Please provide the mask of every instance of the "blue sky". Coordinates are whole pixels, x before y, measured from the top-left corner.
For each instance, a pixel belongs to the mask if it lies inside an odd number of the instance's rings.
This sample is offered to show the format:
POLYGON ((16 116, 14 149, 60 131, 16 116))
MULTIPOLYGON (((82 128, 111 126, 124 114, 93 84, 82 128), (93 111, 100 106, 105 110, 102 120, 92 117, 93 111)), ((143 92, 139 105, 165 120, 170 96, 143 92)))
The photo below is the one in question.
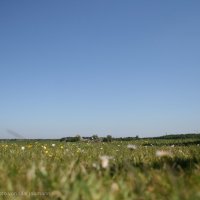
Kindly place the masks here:
POLYGON ((115 0, 85 1, 43 0, 1 0, 0 6, 0 137, 9 137, 6 129, 11 129, 29 138, 51 138, 67 136, 72 136, 78 134, 86 136, 96 134, 103 136, 109 134, 116 136, 153 136, 169 134, 195 132, 200 131, 200 28, 200 2, 196 0, 189 1, 179 0, 160 1, 136 0, 121 1, 115 0))

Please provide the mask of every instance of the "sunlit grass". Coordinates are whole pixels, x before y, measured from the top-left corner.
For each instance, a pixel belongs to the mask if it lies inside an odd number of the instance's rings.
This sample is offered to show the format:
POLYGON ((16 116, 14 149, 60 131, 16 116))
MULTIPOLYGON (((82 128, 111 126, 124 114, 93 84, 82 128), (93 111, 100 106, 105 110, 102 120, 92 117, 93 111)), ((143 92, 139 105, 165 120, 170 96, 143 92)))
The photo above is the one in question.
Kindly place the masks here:
MULTIPOLYGON (((54 199, 121 199, 200 199, 200 148, 197 143, 190 145, 180 145, 187 141, 175 140, 136 140, 127 142, 113 142, 109 143, 97 142, 76 142, 72 143, 53 141, 6 141, 0 142, 0 192, 49 192, 47 197, 41 198, 54 199)), ((14 199, 27 199, 27 196, 16 195, 14 199)), ((31 196, 31 198, 39 199, 39 196, 31 196)), ((189 142, 194 142, 194 140, 186 140, 189 142)))

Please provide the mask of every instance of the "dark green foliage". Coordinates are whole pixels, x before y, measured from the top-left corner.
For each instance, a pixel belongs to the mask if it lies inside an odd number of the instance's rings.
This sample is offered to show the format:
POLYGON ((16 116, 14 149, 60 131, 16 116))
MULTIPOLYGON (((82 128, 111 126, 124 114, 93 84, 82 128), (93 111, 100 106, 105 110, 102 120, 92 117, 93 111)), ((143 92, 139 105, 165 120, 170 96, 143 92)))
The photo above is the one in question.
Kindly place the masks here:
POLYGON ((111 135, 107 135, 107 137, 103 138, 103 140, 101 141, 106 142, 112 142, 112 136, 111 135))

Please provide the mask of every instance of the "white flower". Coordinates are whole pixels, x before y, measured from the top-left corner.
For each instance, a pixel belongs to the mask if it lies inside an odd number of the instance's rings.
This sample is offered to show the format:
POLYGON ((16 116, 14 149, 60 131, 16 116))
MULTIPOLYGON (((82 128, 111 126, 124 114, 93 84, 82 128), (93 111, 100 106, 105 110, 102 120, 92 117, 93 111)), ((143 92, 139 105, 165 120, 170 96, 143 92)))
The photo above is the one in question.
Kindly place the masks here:
POLYGON ((112 157, 104 155, 105 156, 100 156, 101 164, 102 168, 108 168, 109 164, 109 160, 113 158, 112 157))
POLYGON ((52 144, 52 147, 55 147, 55 144, 52 144))
POLYGON ((132 144, 128 144, 127 147, 128 149, 133 150, 137 149, 137 146, 132 144))
POLYGON ((156 152, 156 156, 158 157, 162 157, 171 156, 171 153, 167 151, 159 150, 157 151, 156 152))
POLYGON ((25 150, 25 147, 23 146, 22 145, 21 150, 25 150))
POLYGON ((172 148, 176 146, 175 145, 171 145, 172 148))

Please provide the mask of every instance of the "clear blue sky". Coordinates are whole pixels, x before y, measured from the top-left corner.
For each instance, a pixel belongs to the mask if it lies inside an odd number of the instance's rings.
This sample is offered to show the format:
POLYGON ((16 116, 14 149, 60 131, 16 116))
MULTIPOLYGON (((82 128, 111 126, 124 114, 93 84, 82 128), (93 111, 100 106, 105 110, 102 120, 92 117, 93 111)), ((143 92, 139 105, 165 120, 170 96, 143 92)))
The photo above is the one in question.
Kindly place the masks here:
POLYGON ((170 0, 166 1, 156 0, 90 0, 73 0, 69 1, 59 0, 0 0, 0 133, 1 137, 8 137, 7 129, 11 129, 29 138, 50 138, 68 136, 78 134, 88 136, 96 133, 101 136, 109 134, 116 136, 154 136, 168 134, 193 132, 200 131, 200 0, 170 0))

